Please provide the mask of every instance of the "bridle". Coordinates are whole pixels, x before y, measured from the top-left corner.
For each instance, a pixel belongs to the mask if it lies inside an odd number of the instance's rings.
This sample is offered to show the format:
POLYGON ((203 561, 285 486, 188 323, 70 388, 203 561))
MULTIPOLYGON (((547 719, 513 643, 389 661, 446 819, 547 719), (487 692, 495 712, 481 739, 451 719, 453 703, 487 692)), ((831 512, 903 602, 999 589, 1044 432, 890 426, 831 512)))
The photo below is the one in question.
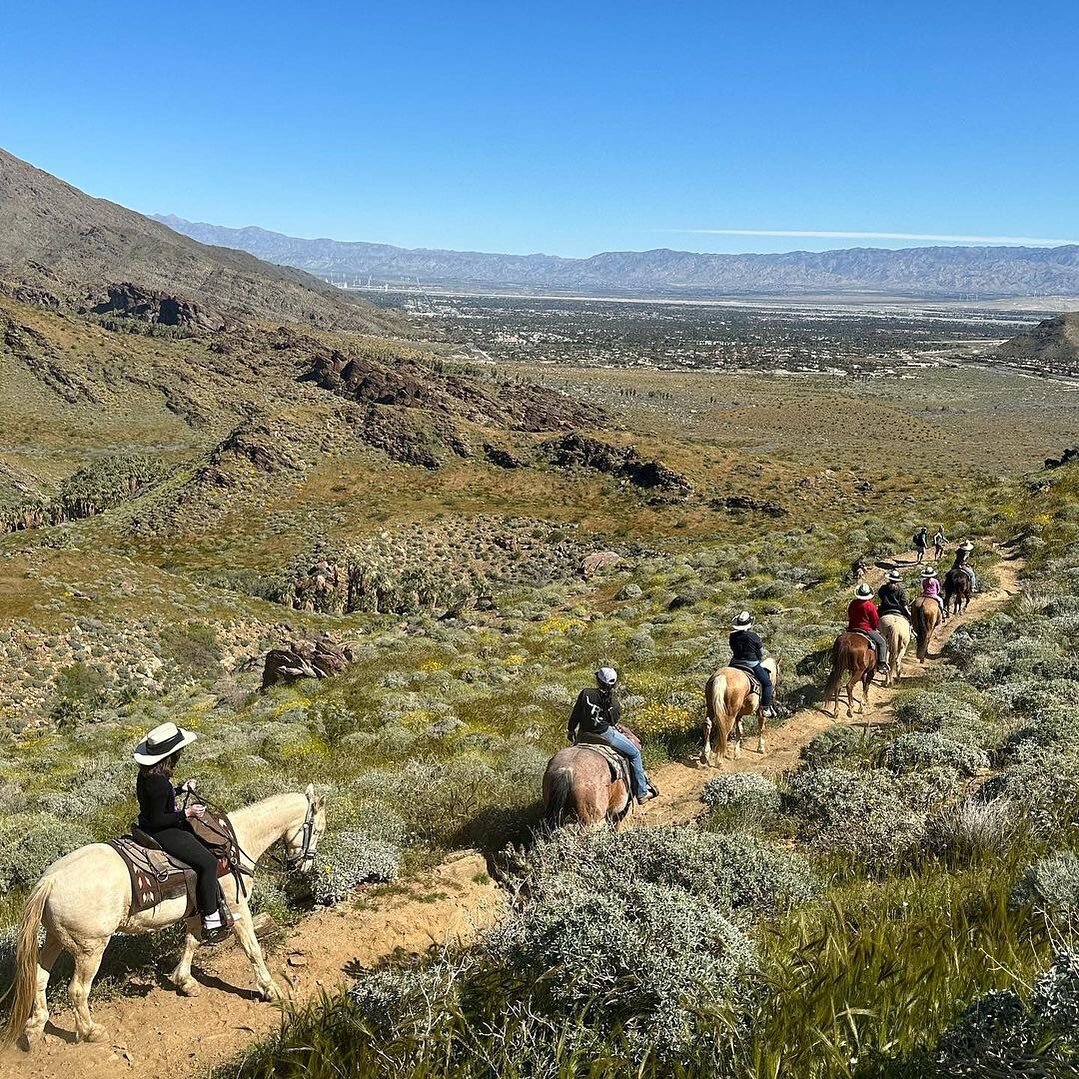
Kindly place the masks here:
POLYGON ((285 856, 279 860, 281 866, 286 872, 298 869, 309 869, 317 854, 317 849, 313 849, 316 813, 316 807, 314 802, 309 802, 304 822, 298 832, 292 836, 302 835, 302 841, 300 849, 297 853, 289 853, 289 839, 285 838, 285 856))

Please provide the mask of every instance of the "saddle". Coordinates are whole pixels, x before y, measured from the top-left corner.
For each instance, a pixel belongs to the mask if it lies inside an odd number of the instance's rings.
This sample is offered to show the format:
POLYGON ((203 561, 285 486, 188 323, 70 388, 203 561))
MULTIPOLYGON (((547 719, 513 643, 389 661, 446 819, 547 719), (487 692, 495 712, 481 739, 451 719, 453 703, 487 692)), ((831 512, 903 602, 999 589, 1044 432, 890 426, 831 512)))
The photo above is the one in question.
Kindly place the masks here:
MULTIPOLYGON (((112 840, 108 844, 120 855, 128 869, 131 881, 132 899, 129 916, 158 906, 164 901, 187 897, 186 919, 196 913, 195 895, 196 873, 190 866, 174 858, 161 848, 155 839, 133 823, 129 833, 112 840)), ((240 849, 230 822, 225 813, 207 807, 203 821, 193 818, 189 822, 193 832, 218 858, 217 879, 232 875, 245 896, 247 891, 241 876, 250 874, 239 859, 240 849)), ((232 919, 219 888, 220 908, 227 924, 231 927, 232 919)))
POLYGON ((763 690, 762 684, 754 668, 741 665, 737 663, 731 663, 732 668, 737 670, 746 675, 750 683, 751 693, 755 694, 759 696, 763 690))
POLYGON ((870 646, 877 657, 877 661, 879 662, 879 656, 876 642, 866 631, 858 629, 848 630, 849 633, 857 635, 863 638, 870 646))
POLYGON ((608 765, 612 782, 622 780, 628 792, 632 790, 631 774, 628 759, 623 755, 605 743, 598 740, 593 741, 591 736, 586 733, 578 733, 576 743, 577 747, 592 751, 603 757, 608 765))

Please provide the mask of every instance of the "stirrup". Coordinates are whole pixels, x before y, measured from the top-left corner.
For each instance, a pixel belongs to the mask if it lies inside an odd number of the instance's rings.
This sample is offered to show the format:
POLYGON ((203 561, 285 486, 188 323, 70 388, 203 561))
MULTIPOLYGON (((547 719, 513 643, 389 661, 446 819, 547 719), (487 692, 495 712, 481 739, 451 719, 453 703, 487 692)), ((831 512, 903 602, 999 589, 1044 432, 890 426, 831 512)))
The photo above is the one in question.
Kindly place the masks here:
POLYGON ((231 935, 231 928, 223 924, 219 926, 207 928, 204 924, 201 927, 201 943, 205 946, 214 946, 223 942, 231 935))

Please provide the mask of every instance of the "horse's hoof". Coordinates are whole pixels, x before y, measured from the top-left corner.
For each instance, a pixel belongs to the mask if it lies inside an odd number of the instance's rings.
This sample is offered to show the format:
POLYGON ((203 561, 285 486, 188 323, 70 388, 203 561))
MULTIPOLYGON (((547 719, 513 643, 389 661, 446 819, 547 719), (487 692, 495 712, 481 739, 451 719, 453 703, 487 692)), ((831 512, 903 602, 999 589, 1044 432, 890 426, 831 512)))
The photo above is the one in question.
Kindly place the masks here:
POLYGON ((185 980, 178 980, 174 982, 178 992, 185 997, 197 997, 201 991, 200 985, 192 978, 188 978, 185 980))
POLYGON ((275 982, 270 982, 268 985, 260 987, 259 991, 260 997, 264 1002, 272 1003, 281 1001, 285 998, 275 982))
POLYGON ((108 1033, 105 1027, 99 1024, 95 1023, 85 1035, 80 1035, 80 1040, 89 1043, 101 1043, 107 1041, 109 1037, 108 1033))
POLYGON ((40 1042, 43 1036, 45 1023, 28 1026, 24 1029, 23 1036, 23 1044, 28 1051, 35 1045, 40 1042))

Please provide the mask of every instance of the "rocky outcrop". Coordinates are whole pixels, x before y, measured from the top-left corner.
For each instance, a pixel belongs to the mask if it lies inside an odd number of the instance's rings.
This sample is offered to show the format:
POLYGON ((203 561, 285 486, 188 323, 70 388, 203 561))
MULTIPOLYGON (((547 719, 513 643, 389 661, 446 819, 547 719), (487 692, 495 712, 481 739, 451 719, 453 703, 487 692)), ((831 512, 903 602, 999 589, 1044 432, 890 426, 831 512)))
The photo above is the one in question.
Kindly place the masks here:
POLYGON ((616 565, 621 561, 621 557, 617 552, 606 550, 593 552, 583 559, 581 567, 582 576, 586 579, 590 579, 603 569, 616 565))
POLYGON ((710 499, 710 506, 714 509, 730 512, 758 512, 776 518, 788 515, 789 511, 781 505, 773 501, 744 495, 723 496, 710 499))
POLYGON ((497 467, 509 470, 526 467, 529 461, 516 455, 507 448, 489 443, 484 443, 483 449, 484 456, 487 461, 497 467))
POLYGON ((1049 458, 1045 459, 1044 464, 1045 469, 1050 470, 1062 467, 1079 459, 1079 447, 1070 447, 1065 449, 1059 458, 1049 458))
POLYGON ((688 478, 655 460, 644 459, 635 447, 622 448, 573 432, 560 438, 543 443, 539 451, 556 467, 568 469, 590 469, 606 473, 663 497, 684 498, 692 494, 693 487, 688 478))
POLYGON ((320 679, 340 674, 356 660, 350 646, 337 644, 326 636, 313 642, 298 640, 291 642, 287 648, 270 650, 266 656, 261 685, 263 691, 278 685, 288 685, 303 678, 315 678, 320 679))
POLYGON ((89 309, 94 314, 127 318, 152 324, 208 332, 223 330, 227 323, 222 314, 190 300, 180 298, 163 292, 146 289, 129 282, 108 286, 108 297, 89 309))
POLYGON ((990 355, 997 360, 1046 372, 1073 374, 1079 372, 1079 312, 1069 312, 1040 322, 1035 326, 998 346, 990 355))

